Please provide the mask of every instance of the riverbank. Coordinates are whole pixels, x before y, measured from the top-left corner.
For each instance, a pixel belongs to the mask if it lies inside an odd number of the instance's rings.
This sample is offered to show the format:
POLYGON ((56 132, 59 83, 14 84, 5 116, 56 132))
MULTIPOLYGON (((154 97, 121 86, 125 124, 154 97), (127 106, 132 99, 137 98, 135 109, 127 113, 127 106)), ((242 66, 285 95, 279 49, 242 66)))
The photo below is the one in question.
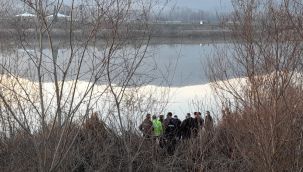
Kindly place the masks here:
MULTIPOLYGON (((152 31, 145 35, 140 31, 134 31, 128 32, 126 36, 133 38, 140 37, 149 36, 153 38, 166 39, 206 39, 215 41, 220 40, 227 40, 231 39, 231 32, 227 30, 172 30, 168 31, 158 32, 155 30, 156 31, 152 31)), ((28 37, 28 38, 36 36, 37 32, 35 29, 24 29, 20 30, 16 29, 0 29, 0 39, 5 39, 15 37, 15 36, 20 37, 20 36, 24 37, 28 37)), ((57 29, 53 29, 51 33, 53 38, 69 38, 70 36, 71 35, 75 37, 79 38, 83 38, 89 36, 87 31, 79 29, 75 30, 74 29, 70 35, 70 30, 57 29)), ((106 29, 100 31, 96 33, 96 38, 111 38, 111 30, 106 29)))
MULTIPOLYGON (((219 40, 226 39, 230 39, 232 34, 230 30, 218 24, 207 24, 183 23, 174 24, 152 23, 147 24, 137 23, 124 23, 119 26, 118 30, 119 34, 119 38, 140 38, 149 36, 155 38, 169 38, 204 39, 219 40)), ((71 23, 67 21, 59 21, 55 23, 50 23, 48 28, 53 38, 66 38, 73 37, 81 39, 86 37, 91 36, 98 38, 112 38, 113 30, 117 29, 110 25, 105 23, 97 28, 95 26, 93 23, 87 23, 75 22, 71 23)), ((37 33, 39 28, 35 20, 24 21, 4 20, 6 21, 0 20, 0 39, 7 39, 12 37, 16 37, 18 38, 22 37, 27 38, 35 37, 37 33)), ((45 36, 46 38, 46 31, 43 31, 45 36)))

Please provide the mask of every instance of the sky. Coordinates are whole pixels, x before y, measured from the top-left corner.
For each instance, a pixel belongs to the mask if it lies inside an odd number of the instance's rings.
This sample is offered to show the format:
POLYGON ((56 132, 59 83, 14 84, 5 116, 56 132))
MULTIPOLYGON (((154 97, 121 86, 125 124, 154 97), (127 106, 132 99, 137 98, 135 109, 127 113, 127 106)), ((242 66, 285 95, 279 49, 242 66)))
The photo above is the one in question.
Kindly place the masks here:
POLYGON ((171 0, 171 2, 169 3, 176 4, 176 6, 192 8, 193 9, 197 9, 206 11, 211 12, 219 11, 220 12, 227 12, 232 10, 231 0, 171 0))
MULTIPOLYGON (((228 12, 232 10, 231 0, 167 0, 169 1, 169 5, 172 6, 187 7, 193 9, 201 10, 209 12, 228 12)), ((63 0, 67 3, 71 2, 71 0, 63 0)), ((80 0, 75 0, 80 2, 82 1, 80 0)), ((168 1, 166 0, 161 0, 164 1, 168 1)))

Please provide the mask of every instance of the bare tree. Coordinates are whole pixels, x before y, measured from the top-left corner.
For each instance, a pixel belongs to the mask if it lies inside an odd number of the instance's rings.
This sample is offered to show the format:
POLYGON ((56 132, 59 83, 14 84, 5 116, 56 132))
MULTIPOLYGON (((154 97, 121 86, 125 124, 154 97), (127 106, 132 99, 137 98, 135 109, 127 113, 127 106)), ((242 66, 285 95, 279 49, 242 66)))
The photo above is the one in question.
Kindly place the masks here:
POLYGON ((301 63, 302 59, 301 41, 299 23, 298 6, 294 7, 295 1, 268 1, 233 1, 235 11, 234 12, 232 29, 236 38, 229 47, 228 51, 223 49, 217 53, 217 58, 214 66, 210 71, 210 75, 213 82, 213 87, 224 98, 221 100, 225 102, 229 100, 233 103, 234 115, 229 115, 230 120, 229 126, 233 134, 236 149, 247 162, 252 165, 252 171, 275 171, 283 169, 294 171, 300 171, 302 165, 298 156, 292 153, 300 150, 297 145, 301 144, 300 128, 297 127, 301 118, 300 114, 302 106, 301 96, 302 88, 300 76, 302 67, 301 63))
MULTIPOLYGON (((67 162, 78 139, 83 128, 74 124, 81 125, 92 111, 103 111, 104 115, 97 117, 104 119, 108 118, 114 121, 112 125, 117 127, 116 133, 121 133, 123 146, 127 153, 127 166, 129 171, 133 171, 133 163, 140 153, 140 148, 133 148, 133 139, 128 136, 129 130, 137 126, 124 114, 131 113, 141 114, 146 112, 146 108, 155 104, 151 97, 141 98, 135 94, 145 83, 145 74, 138 72, 146 55, 150 39, 149 35, 150 31, 148 24, 149 14, 154 2, 142 0, 131 1, 109 0, 87 0, 80 8, 74 0, 70 4, 69 13, 61 19, 58 13, 64 7, 63 0, 50 0, 46 1, 38 0, 17 1, 32 12, 33 16, 19 17, 11 33, 18 47, 17 54, 13 56, 9 54, 1 59, 1 91, 0 95, 1 109, 1 125, 3 132, 11 132, 10 138, 14 139, 13 134, 17 132, 24 138, 28 138, 33 147, 32 151, 33 159, 32 163, 37 165, 30 170, 49 171, 55 171, 65 169, 63 164, 67 162), (90 13, 79 21, 78 14, 90 9, 90 13), (141 21, 130 22, 135 15, 141 21), (27 27, 22 27, 28 23, 27 27)), ((24 157, 30 154, 24 152, 24 157)), ((15 169, 10 165, 11 170, 15 169)))

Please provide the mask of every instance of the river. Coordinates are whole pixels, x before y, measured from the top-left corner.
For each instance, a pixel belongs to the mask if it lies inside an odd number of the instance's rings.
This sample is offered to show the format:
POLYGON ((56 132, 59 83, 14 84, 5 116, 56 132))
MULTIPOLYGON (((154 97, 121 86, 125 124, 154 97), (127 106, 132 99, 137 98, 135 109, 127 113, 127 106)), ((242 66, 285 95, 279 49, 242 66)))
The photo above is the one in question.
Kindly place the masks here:
MULTIPOLYGON (((164 113, 170 111, 179 116, 182 120, 187 112, 202 111, 210 110, 217 114, 219 108, 217 103, 209 83, 207 72, 209 62, 213 57, 213 53, 216 47, 225 45, 225 43, 217 43, 201 42, 195 41, 185 43, 155 43, 148 46, 147 51, 141 65, 137 70, 139 74, 144 74, 145 78, 140 75, 134 75, 135 80, 145 80, 142 86, 146 88, 157 88, 157 90, 170 90, 165 92, 168 103, 165 109, 161 112, 152 112, 155 113, 164 113)), ((39 56, 39 48, 36 46, 23 46, 13 45, 1 51, 1 64, 12 69, 11 72, 21 77, 37 82, 37 73, 35 69, 35 63, 39 56)), ((90 83, 90 72, 94 67, 98 66, 92 59, 103 55, 106 50, 101 47, 88 46, 88 50, 85 54, 84 62, 81 71, 80 80, 84 83, 90 83)), ((42 52, 44 57, 43 66, 44 75, 43 78, 46 85, 52 85, 53 77, 49 74, 53 69, 50 56, 51 52, 48 47, 44 47, 42 52)), ((68 47, 57 44, 54 49, 53 53, 57 56, 59 65, 57 66, 64 68, 67 62, 66 57, 68 58, 71 52, 68 47)), ((74 79, 77 66, 77 60, 75 60, 74 68, 68 77, 69 81, 74 79)), ((107 85, 106 80, 102 80, 97 84, 102 85, 107 85)), ((127 53, 133 46, 126 47, 127 53)), ((121 54, 128 54, 124 51, 121 51, 121 54)), ((78 55, 76 52, 77 56, 81 56, 81 50, 78 55)), ((50 86, 47 90, 52 90, 50 86)))

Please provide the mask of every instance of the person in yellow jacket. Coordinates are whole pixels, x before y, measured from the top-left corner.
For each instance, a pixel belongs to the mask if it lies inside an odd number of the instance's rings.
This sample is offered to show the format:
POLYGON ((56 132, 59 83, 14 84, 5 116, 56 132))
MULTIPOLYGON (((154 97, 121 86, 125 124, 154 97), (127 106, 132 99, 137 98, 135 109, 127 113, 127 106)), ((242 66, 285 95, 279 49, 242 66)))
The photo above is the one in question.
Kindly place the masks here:
POLYGON ((152 118, 153 134, 157 142, 158 144, 159 142, 160 135, 161 137, 163 133, 163 129, 162 124, 159 119, 158 120, 156 115, 153 115, 152 118))

